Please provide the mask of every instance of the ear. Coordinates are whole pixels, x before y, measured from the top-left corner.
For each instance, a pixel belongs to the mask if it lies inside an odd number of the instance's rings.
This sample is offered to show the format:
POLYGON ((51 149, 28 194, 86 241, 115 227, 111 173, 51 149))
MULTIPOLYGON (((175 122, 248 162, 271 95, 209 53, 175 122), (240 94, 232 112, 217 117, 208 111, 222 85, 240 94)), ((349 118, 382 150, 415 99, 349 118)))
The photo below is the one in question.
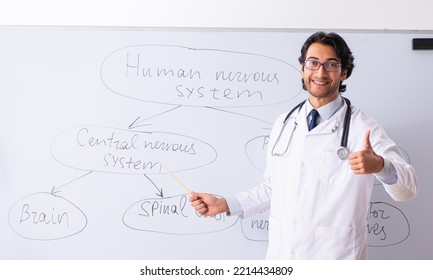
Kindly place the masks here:
POLYGON ((347 79, 347 74, 348 70, 347 69, 343 69, 340 75, 340 80, 343 81, 347 79))

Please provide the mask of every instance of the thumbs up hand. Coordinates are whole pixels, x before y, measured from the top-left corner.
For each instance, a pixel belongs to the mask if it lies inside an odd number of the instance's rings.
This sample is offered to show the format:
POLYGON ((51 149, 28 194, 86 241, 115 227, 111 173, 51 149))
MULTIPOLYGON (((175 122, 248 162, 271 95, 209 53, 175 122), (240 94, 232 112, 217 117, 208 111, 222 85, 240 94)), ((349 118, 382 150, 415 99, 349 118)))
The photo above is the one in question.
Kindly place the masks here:
POLYGON ((384 167, 384 162, 383 158, 375 153, 370 142, 370 130, 368 130, 365 135, 364 140, 364 149, 360 151, 349 154, 349 163, 351 168, 355 174, 367 174, 376 173, 380 171, 384 167))

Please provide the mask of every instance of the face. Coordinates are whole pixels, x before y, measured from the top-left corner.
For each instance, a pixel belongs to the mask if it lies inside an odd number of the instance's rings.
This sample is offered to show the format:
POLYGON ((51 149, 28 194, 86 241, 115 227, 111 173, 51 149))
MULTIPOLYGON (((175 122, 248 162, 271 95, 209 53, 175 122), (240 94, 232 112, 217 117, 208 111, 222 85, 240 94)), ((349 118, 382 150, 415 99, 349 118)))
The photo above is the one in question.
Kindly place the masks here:
MULTIPOLYGON (((335 99, 338 95, 340 82, 346 79, 347 71, 338 66, 338 71, 332 72, 325 71, 323 64, 318 70, 312 70, 308 69, 302 64, 301 74, 304 80, 304 83, 309 93, 310 102, 317 107, 325 105, 335 99)), ((333 47, 319 43, 313 43, 308 49, 306 55, 306 60, 314 60, 320 62, 320 63, 331 62, 339 63, 340 61, 333 47)))

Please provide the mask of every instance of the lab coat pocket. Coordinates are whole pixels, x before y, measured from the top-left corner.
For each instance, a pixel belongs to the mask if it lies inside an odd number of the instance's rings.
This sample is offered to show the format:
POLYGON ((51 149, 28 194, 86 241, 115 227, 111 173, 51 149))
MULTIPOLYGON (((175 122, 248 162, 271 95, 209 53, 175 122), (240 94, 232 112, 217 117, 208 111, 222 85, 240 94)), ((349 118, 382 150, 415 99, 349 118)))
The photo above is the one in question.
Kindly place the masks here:
POLYGON ((350 173, 350 168, 347 160, 340 160, 337 156, 336 151, 335 153, 331 152, 323 152, 320 156, 319 177, 322 182, 329 186, 338 185, 342 183, 346 180, 350 173))
POLYGON ((324 259, 356 259, 356 253, 355 228, 351 227, 331 227, 317 226, 315 233, 315 243, 314 247, 316 259, 326 260, 324 259))

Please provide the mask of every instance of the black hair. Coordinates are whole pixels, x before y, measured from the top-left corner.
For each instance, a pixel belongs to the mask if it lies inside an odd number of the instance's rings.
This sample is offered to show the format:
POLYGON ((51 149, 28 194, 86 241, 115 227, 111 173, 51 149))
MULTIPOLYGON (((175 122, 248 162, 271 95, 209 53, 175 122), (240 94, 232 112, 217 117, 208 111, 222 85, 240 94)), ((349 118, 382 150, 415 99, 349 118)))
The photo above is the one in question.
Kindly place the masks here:
MULTIPOLYGON (((333 47, 339 59, 343 69, 347 70, 347 78, 349 78, 355 65, 354 64, 354 57, 350 49, 342 37, 334 32, 328 33, 322 32, 324 31, 320 31, 315 33, 308 38, 303 45, 301 49, 301 55, 298 59, 299 63, 303 64, 306 58, 306 54, 309 47, 314 43, 319 43, 333 47)), ((339 88, 339 92, 346 92, 346 85, 343 85, 341 80, 339 88)), ((305 84, 302 78, 302 85, 304 90, 306 90, 305 84)))

